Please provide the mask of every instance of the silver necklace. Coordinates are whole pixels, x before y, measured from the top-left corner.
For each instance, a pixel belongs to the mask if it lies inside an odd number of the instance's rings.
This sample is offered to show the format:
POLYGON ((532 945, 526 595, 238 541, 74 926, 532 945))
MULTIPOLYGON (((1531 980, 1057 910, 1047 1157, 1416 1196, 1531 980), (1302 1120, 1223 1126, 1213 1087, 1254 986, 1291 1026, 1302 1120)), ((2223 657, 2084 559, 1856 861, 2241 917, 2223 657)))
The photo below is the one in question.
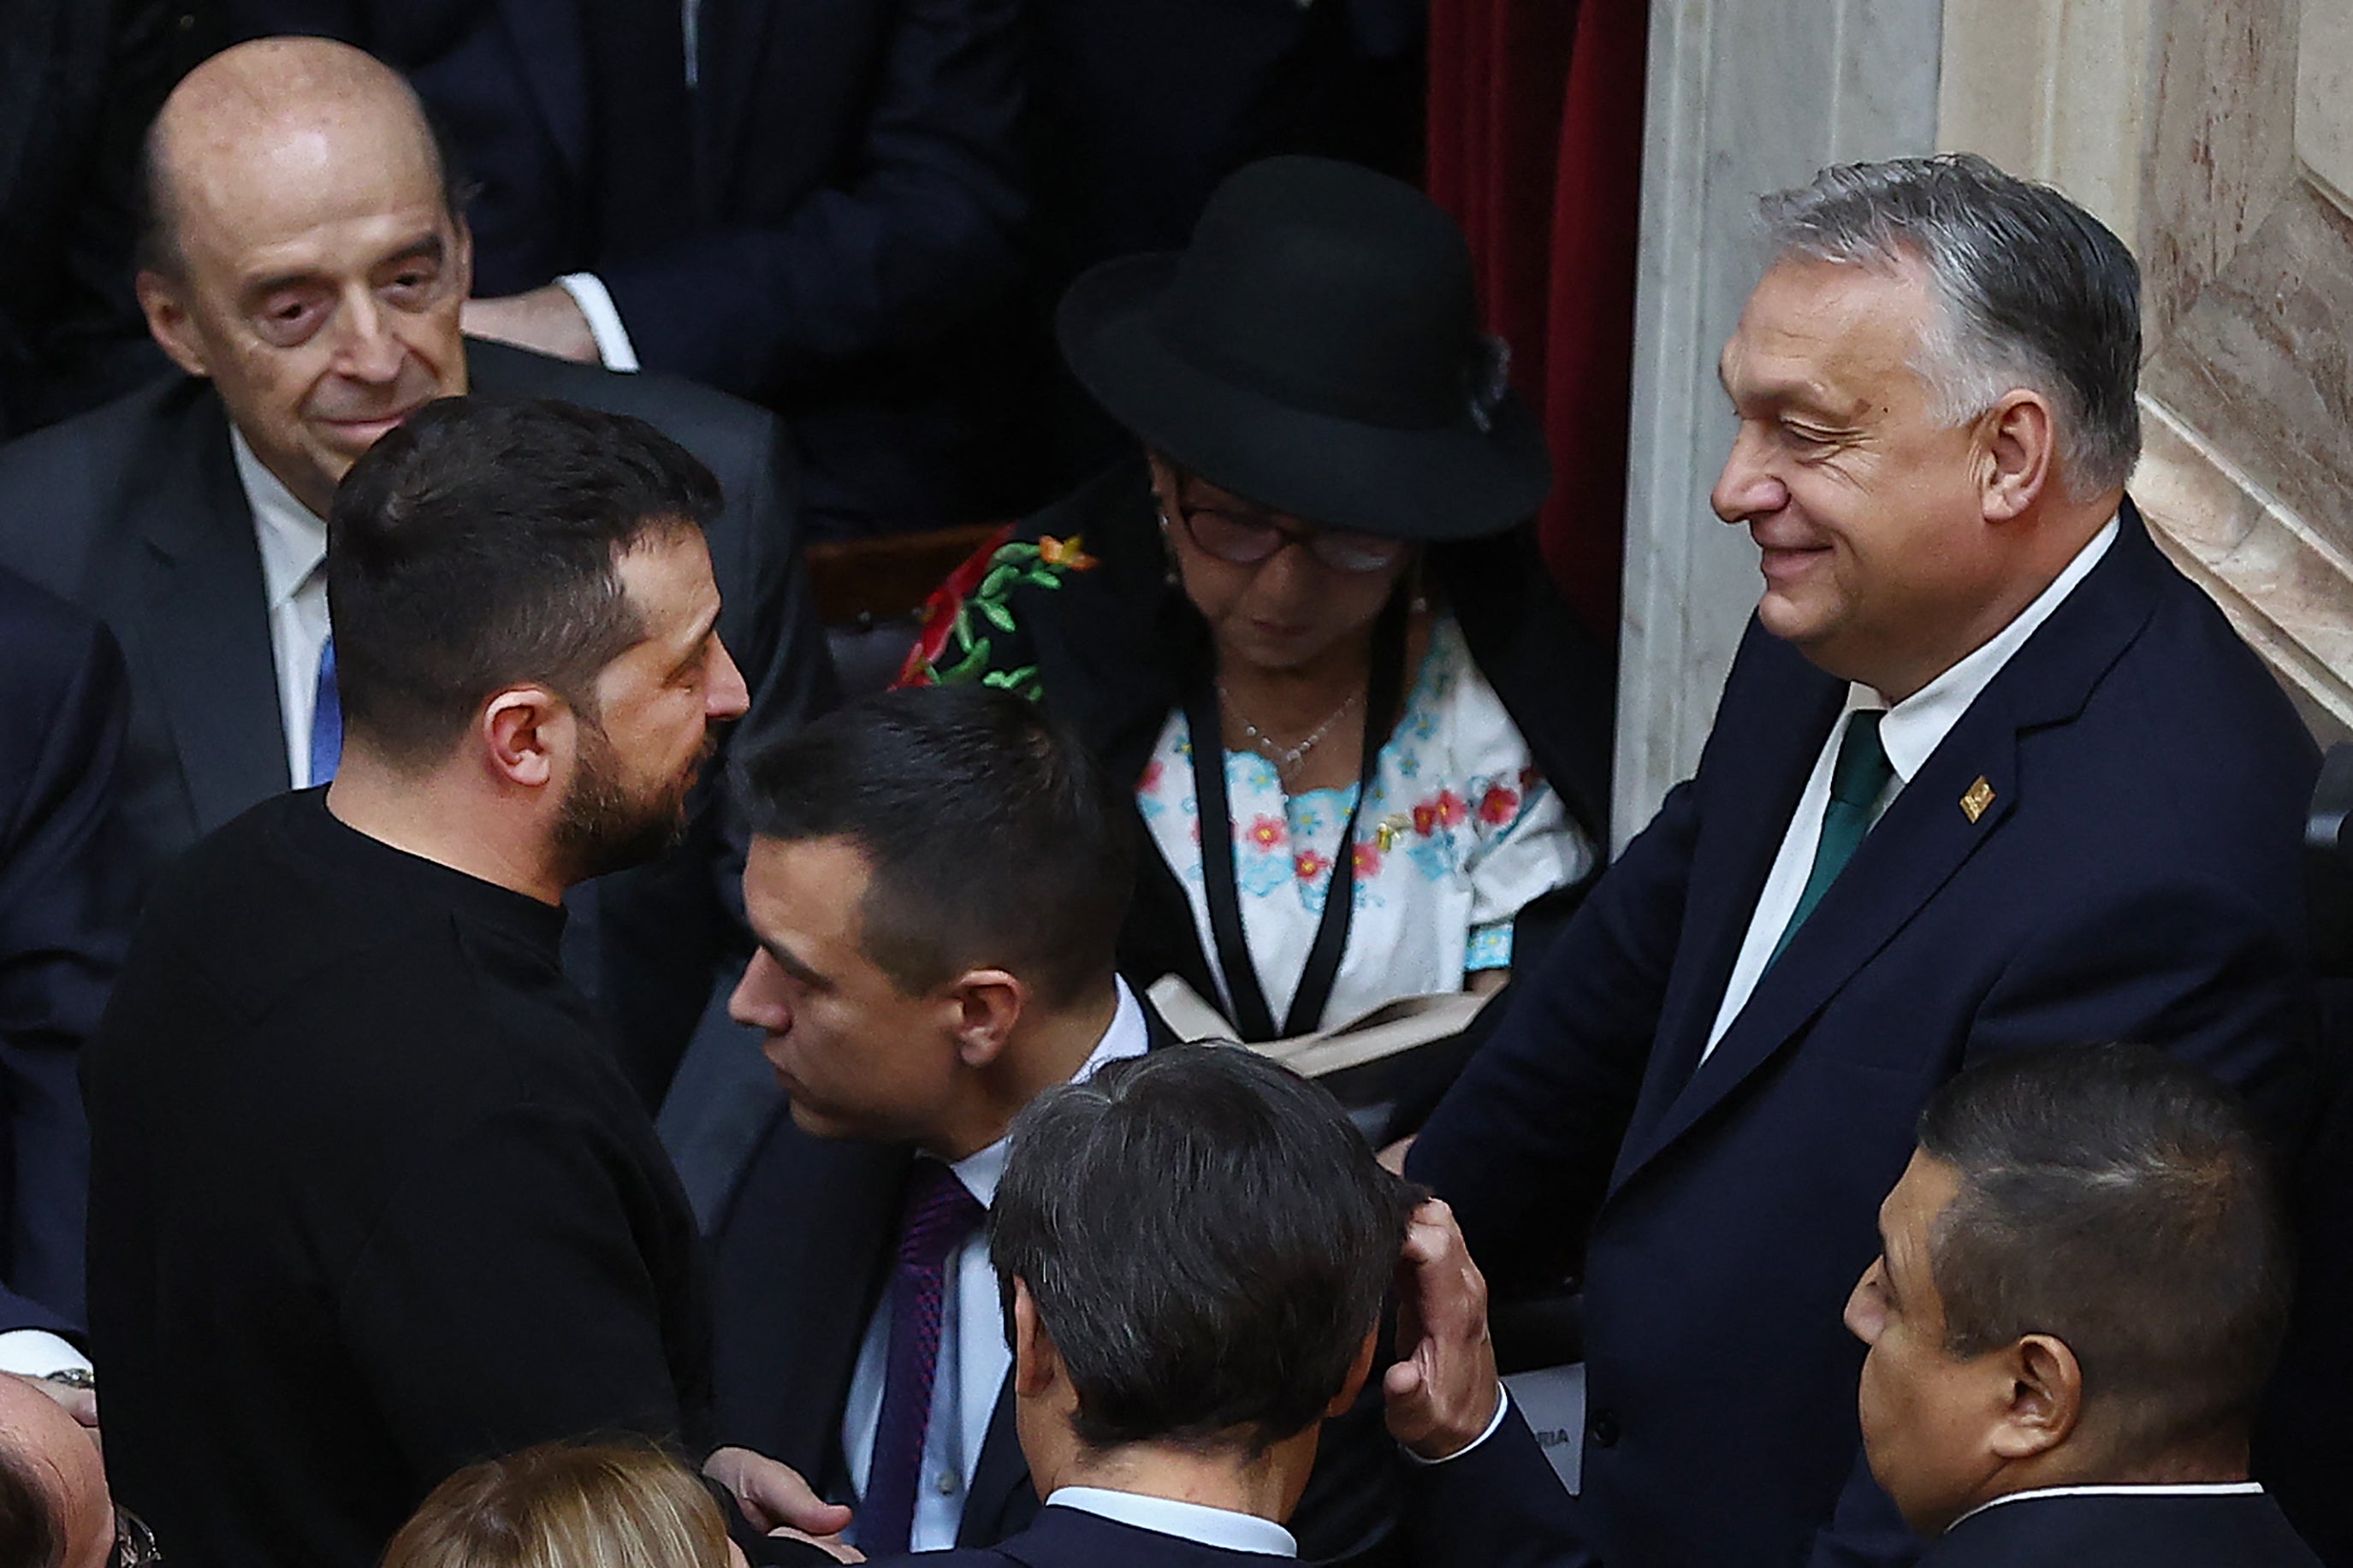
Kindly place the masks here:
POLYGON ((1256 725, 1237 705, 1222 679, 1217 684, 1221 701, 1240 722, 1248 739, 1272 761, 1280 775, 1287 776, 1300 766, 1311 751, 1364 700, 1362 690, 1353 692, 1333 712, 1295 745, 1286 745, 1256 725))

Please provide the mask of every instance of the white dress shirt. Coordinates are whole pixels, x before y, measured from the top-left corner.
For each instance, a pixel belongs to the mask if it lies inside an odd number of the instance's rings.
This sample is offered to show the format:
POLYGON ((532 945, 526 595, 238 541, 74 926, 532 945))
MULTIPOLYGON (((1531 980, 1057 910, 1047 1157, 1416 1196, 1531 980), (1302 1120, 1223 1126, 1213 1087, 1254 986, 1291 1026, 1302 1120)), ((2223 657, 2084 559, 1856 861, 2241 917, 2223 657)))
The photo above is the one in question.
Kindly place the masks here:
POLYGON ((1134 1492, 1087 1487, 1061 1487, 1045 1500, 1047 1506, 1071 1508, 1139 1528, 1223 1550, 1289 1558, 1298 1556, 1296 1539, 1282 1525, 1253 1514, 1134 1492))
MULTIPOLYGON (((965 1501, 997 1399, 1011 1365, 998 1288, 984 1237, 976 1234, 950 1254, 945 1268, 955 1289, 944 1299, 940 1342, 910 1540, 912 1552, 954 1547, 965 1501)), ((887 1296, 878 1305, 860 1346, 846 1403, 841 1436, 852 1483, 862 1497, 867 1486, 885 1387, 891 1306, 887 1296)), ((1143 1054, 1150 1042, 1141 1005, 1124 981, 1118 981, 1118 1008, 1109 1028, 1070 1081, 1082 1081, 1107 1062, 1143 1054)), ((984 1207, 992 1202, 1007 1158, 1008 1143, 1002 1139, 950 1166, 963 1185, 984 1207)))
POLYGON ((2042 1498, 2086 1496, 2163 1497, 2167 1496, 2208 1497, 2261 1494, 2264 1488, 2253 1479, 2230 1483, 2118 1484, 2067 1486, 2027 1489, 2000 1497, 1973 1508, 1955 1520, 1954 1526, 1977 1514, 2004 1504, 2042 1498))
POLYGON ((311 786, 311 738, 316 706, 319 667, 330 629, 324 573, 326 528, 259 458, 241 434, 232 428, 231 440, 237 471, 251 509, 262 568, 290 776, 296 789, 311 786))
POLYGON ((2000 631, 1913 695, 1891 706, 1882 693, 1853 682, 1840 717, 1832 726, 1795 810, 1760 895, 1703 1052, 1703 1062, 1737 1017, 1761 978, 1810 878, 1836 761, 1849 714, 1865 710, 1884 711, 1879 735, 1894 775, 1874 808, 1873 821, 1914 776, 2002 668, 2097 563, 2116 538, 2120 526, 2113 517, 2038 597, 2000 631))

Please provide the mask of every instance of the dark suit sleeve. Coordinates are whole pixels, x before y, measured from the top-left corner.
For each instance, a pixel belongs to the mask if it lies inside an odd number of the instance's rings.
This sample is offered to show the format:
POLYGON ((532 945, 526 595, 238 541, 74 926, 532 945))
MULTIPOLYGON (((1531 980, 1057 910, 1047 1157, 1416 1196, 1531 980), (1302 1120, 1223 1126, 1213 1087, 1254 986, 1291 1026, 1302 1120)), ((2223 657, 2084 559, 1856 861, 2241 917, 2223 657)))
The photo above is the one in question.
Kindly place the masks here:
MULTIPOLYGON (((1018 273, 1015 231, 1025 212, 1018 169, 1018 123, 1023 94, 1017 0, 892 0, 895 21, 848 183, 814 191, 778 223, 720 227, 640 259, 616 262, 599 269, 642 363, 765 402, 784 397, 833 363, 929 342, 1011 286, 1018 273)), ((764 151, 754 143, 741 156, 758 160, 764 151)))
POLYGON ((1603 877, 1536 972, 1514 985, 1507 1015, 1430 1118, 1409 1154, 1408 1172, 1450 1203, 1483 1271, 1501 1287, 1555 1279, 1576 1268, 1641 1082, 1682 921, 1698 812, 1687 784, 1672 791, 1658 815, 1603 877))
POLYGON ((127 710, 123 667, 111 637, 94 623, 59 617, 14 620, 2 636, 11 689, 0 694, 0 744, 14 752, 0 768, 0 1084, 6 1113, 7 1276, 12 1288, 73 1319, 82 1310, 83 1220, 89 1170, 89 1133, 76 1079, 80 1045, 95 1029, 127 942, 135 898, 134 873, 113 818, 127 710), (42 647, 10 647, 25 638, 41 638, 42 647))
POLYGON ((656 1279, 639 1236, 656 1219, 628 1179, 628 1164, 575 1113, 523 1106, 482 1120, 442 1149, 425 1152, 377 1225, 339 1295, 343 1342, 420 1490, 467 1464, 543 1441, 624 1432, 676 1443, 701 1416, 682 1407, 663 1329, 671 1282, 656 1279))
POLYGON ((1515 1406, 1489 1438, 1469 1452, 1439 1465, 1408 1465, 1405 1509, 1414 1563, 1424 1568, 1600 1568, 1599 1561, 1575 1529, 1572 1501, 1515 1406))

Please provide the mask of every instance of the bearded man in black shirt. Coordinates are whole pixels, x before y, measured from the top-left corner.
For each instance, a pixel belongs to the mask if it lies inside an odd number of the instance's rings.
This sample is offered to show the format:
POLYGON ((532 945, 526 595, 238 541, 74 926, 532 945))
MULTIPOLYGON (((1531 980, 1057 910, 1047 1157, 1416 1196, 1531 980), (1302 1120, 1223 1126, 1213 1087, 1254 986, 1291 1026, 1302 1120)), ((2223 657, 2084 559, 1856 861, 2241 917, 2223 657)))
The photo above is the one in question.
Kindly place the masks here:
POLYGON ((543 1439, 620 1430, 700 1449, 710 1387, 706 1309, 690 1209, 648 1118, 556 960, 565 887, 659 852, 681 827, 685 799, 716 725, 745 710, 745 684, 713 630, 721 605, 702 530, 721 502, 710 471, 648 424, 565 405, 434 403, 375 445, 341 486, 329 524, 328 585, 345 742, 333 784, 267 801, 192 849, 153 898, 86 1069, 94 1139, 90 1303, 114 1484, 180 1564, 365 1568, 427 1490, 463 1464, 543 1439))

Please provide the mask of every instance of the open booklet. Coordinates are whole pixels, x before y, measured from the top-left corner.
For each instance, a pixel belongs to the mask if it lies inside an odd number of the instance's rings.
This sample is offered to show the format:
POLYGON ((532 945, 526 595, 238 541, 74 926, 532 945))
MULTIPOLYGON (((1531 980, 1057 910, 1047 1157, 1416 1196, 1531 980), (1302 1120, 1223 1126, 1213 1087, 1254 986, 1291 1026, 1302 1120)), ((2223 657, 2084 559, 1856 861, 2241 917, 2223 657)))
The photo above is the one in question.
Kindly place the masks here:
MULTIPOLYGON (((1422 1047, 1453 1039, 1470 1026, 1490 997, 1458 992, 1411 996, 1393 1000, 1324 1030, 1252 1045, 1249 1047, 1325 1085, 1345 1103, 1359 1104, 1388 1098, 1409 1055, 1422 1047)), ((1146 996, 1178 1039, 1235 1041, 1240 1037, 1229 1020, 1183 979, 1171 973, 1147 987, 1146 996)))

